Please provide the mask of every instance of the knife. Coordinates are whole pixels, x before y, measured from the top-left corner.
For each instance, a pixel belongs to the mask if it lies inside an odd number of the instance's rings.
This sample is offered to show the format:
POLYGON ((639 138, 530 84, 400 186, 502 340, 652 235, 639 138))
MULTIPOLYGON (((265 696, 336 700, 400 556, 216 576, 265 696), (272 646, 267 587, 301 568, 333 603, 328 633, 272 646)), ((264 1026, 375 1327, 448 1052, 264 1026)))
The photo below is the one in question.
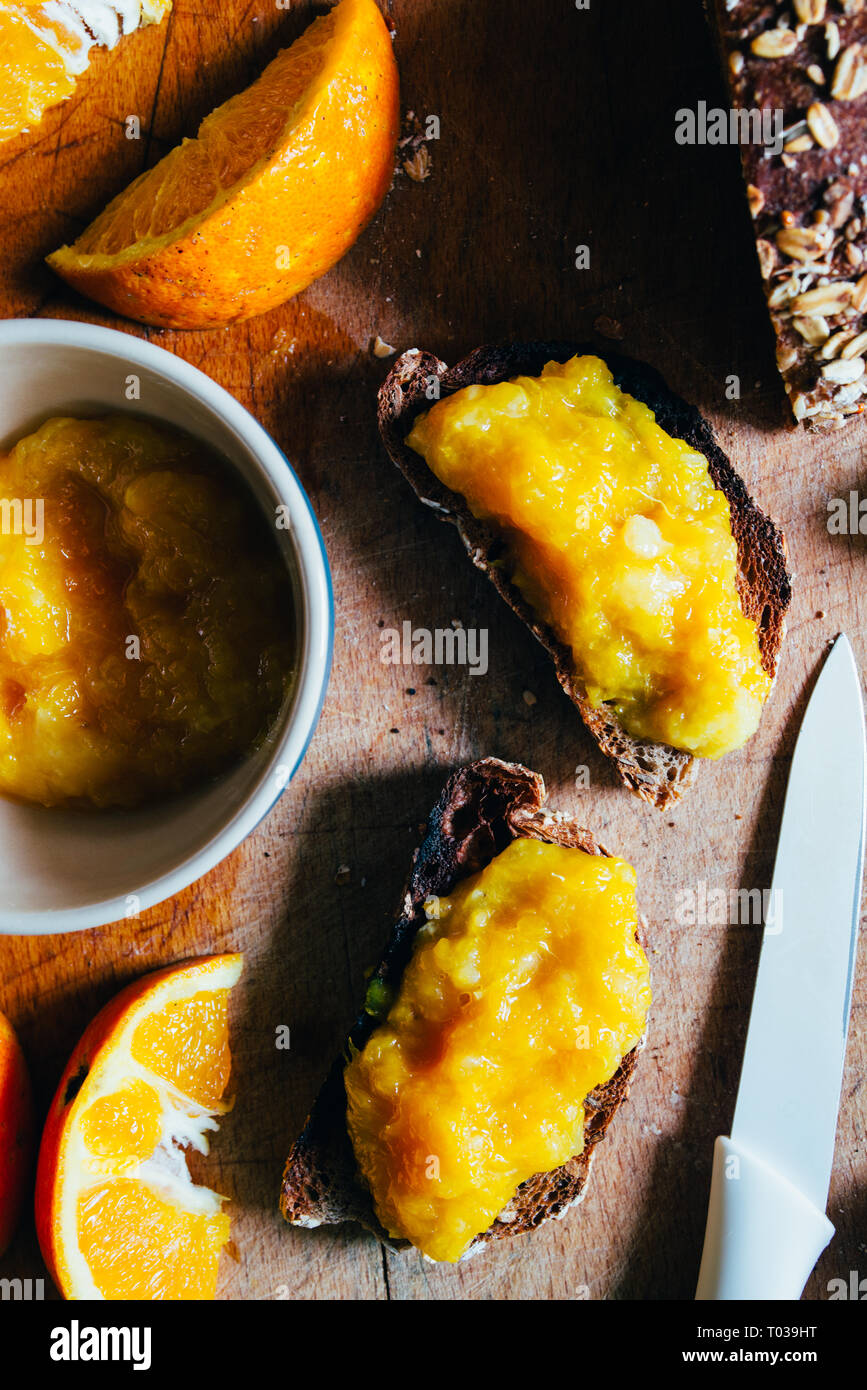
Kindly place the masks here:
POLYGON ((766 921, 731 1136, 716 1139, 708 1216, 696 1300, 798 1299, 814 1265, 835 1232, 825 1213, 831 1173, 859 929, 865 829, 865 736, 860 680, 849 640, 840 634, 829 653, 806 710, 792 758, 769 901, 780 906, 766 921))

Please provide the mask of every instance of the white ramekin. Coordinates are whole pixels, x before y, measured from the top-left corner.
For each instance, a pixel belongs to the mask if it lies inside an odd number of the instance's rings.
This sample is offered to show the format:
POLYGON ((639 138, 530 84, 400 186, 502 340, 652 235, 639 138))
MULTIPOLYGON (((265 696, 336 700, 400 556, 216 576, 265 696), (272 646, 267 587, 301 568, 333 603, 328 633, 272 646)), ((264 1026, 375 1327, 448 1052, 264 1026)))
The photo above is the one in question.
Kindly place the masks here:
POLYGON ((131 812, 73 811, 30 806, 0 798, 0 933, 31 935, 85 929, 132 916, 180 891, 228 855, 270 810, 299 765, 317 723, 329 676, 333 631, 333 604, 327 559, 317 521, 294 471, 268 434, 232 396, 197 369, 167 351, 125 333, 73 321, 15 320, 0 322, 0 447, 6 449, 49 417, 127 411, 182 428, 222 454, 246 480, 273 523, 279 505, 290 525, 274 532, 293 582, 298 630, 297 677, 274 729, 264 744, 230 773, 187 796, 131 812))

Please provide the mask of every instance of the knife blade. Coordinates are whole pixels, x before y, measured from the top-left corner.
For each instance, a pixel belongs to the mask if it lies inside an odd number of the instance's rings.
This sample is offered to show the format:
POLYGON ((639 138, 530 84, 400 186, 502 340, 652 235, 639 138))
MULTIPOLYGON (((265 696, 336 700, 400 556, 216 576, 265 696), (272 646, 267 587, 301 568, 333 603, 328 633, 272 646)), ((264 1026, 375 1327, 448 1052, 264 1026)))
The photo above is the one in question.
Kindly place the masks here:
POLYGON ((815 1204, 824 1208, 829 1186, 851 1000, 860 913, 865 803, 865 745, 860 681, 849 641, 840 635, 829 654, 808 705, 792 758, 769 901, 782 909, 764 933, 731 1138, 746 1145, 801 1190, 815 1204))
POLYGON ((826 660, 807 707, 792 758, 731 1137, 717 1140, 711 1201, 697 1298, 798 1297, 813 1264, 834 1232, 824 1213, 830 1182, 858 940, 865 833, 865 741, 860 679, 848 638, 840 634, 826 660))

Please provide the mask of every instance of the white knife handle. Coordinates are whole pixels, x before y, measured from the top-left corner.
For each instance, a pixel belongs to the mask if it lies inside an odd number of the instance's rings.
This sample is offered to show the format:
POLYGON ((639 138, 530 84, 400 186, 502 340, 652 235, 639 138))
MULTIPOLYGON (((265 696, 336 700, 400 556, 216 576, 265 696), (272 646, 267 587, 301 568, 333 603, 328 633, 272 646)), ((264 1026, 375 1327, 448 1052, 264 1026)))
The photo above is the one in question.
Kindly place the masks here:
POLYGON ((727 1137, 716 1138, 712 1182, 704 1246, 696 1294, 697 1301, 798 1299, 818 1258, 835 1232, 825 1213, 818 1210, 792 1184, 727 1137))

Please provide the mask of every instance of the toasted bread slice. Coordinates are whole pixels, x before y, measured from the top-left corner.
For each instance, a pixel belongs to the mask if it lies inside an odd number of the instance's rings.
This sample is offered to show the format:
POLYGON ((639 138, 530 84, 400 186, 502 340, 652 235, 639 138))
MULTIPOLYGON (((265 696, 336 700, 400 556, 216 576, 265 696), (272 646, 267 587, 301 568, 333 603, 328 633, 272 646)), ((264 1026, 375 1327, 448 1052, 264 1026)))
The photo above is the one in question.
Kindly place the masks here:
POLYGON ((414 348, 400 356, 379 392, 379 426, 384 445, 421 500, 456 525, 469 556, 544 647, 553 661, 558 681, 577 708, 601 751, 614 762, 623 783, 644 800, 661 809, 677 799, 692 775, 694 759, 690 753, 657 743, 635 739, 621 727, 610 706, 591 706, 576 673, 571 652, 540 619, 522 594, 495 562, 503 553, 503 537, 496 527, 475 518, 462 496, 448 489, 428 467, 423 458, 404 442, 417 416, 432 406, 428 391, 433 378, 438 379, 442 398, 472 384, 492 384, 521 375, 538 376, 548 361, 566 362, 571 356, 593 353, 604 358, 619 388, 652 409, 661 428, 706 456, 711 479, 728 500, 739 562, 738 586, 742 610, 756 624, 762 665, 769 676, 774 677, 785 630, 785 614, 792 594, 784 536, 756 504, 699 412, 673 394, 654 369, 591 344, 553 342, 482 347, 452 368, 431 354, 414 348))
MULTIPOLYGON (((590 833, 565 816, 544 811, 545 787, 541 776, 520 765, 488 758, 461 768, 451 776, 430 817, 424 841, 415 853, 411 873, 391 936, 373 978, 395 992, 411 954, 416 933, 425 922, 424 902, 432 895, 446 896, 458 881, 482 869, 515 838, 532 838, 601 855, 609 854, 590 833)), ((337 1059, 286 1162, 279 1206, 288 1222, 305 1228, 354 1220, 393 1248, 406 1248, 407 1242, 394 1241, 379 1225, 367 1187, 359 1175, 346 1125, 345 1058, 337 1059)), ((488 1242, 528 1232, 549 1219, 562 1217, 569 1208, 582 1200, 595 1149, 627 1094, 638 1051, 638 1046, 627 1055, 609 1081, 595 1089, 585 1100, 585 1148, 561 1168, 528 1179, 488 1230, 476 1238, 462 1258, 466 1258, 488 1242)), ((349 1036, 349 1044, 361 1050, 377 1023, 368 1013, 362 1013, 349 1036)))

